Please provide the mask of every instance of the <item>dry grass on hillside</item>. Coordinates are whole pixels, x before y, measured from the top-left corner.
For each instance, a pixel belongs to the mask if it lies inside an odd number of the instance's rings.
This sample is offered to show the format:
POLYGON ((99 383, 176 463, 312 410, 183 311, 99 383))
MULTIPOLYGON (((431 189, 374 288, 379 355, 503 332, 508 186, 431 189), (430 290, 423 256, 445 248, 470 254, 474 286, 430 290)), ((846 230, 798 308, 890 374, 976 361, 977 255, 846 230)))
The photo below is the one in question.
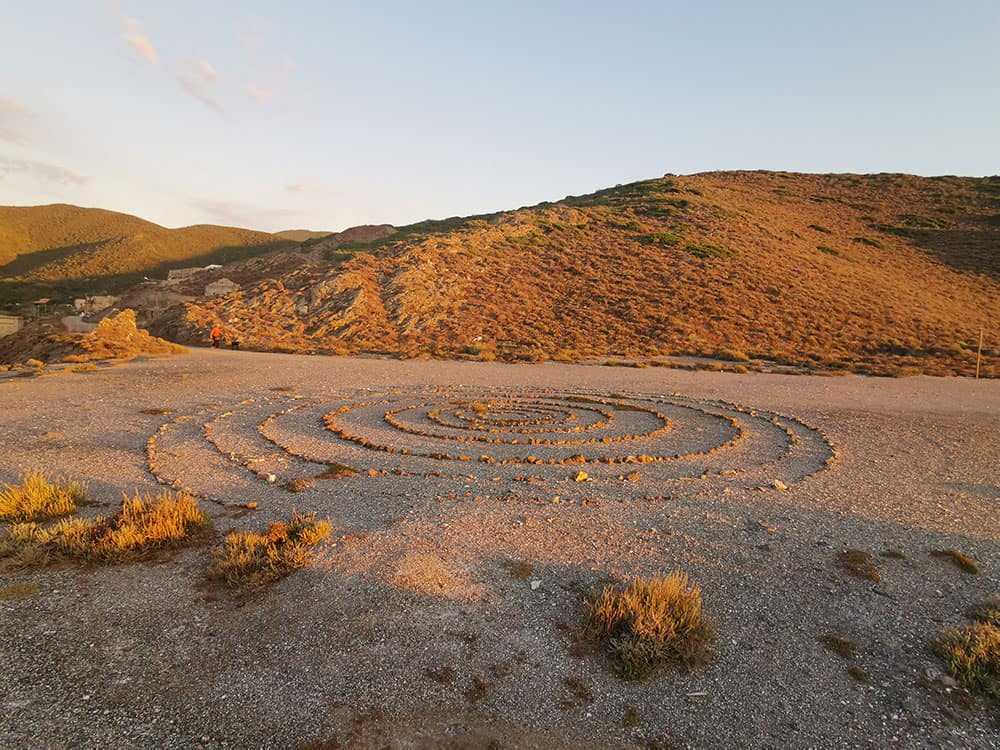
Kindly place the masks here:
MULTIPOLYGON (((246 347, 272 351, 342 353, 358 350, 515 360, 678 354, 713 356, 720 350, 820 370, 849 370, 891 375, 973 373, 980 327, 988 332, 1000 329, 1000 179, 922 178, 900 175, 807 175, 736 172, 661 178, 502 214, 412 225, 350 249, 363 252, 347 262, 303 268, 226 297, 191 305, 165 324, 183 340, 198 340, 201 330, 217 322, 246 321, 237 332, 246 347)), ((983 374, 1000 375, 1000 348, 987 336, 983 374)))
POLYGON ((196 500, 187 494, 164 492, 156 496, 125 497, 118 513, 112 517, 68 518, 45 527, 37 523, 18 523, 11 526, 8 535, 0 540, 0 561, 6 569, 38 568, 65 562, 92 564, 114 564, 144 559, 162 550, 182 547, 199 541, 211 525, 209 519, 199 507, 196 500))
POLYGON ((201 225, 176 229, 168 229, 130 215, 109 211, 58 204, 32 207, 0 207, 0 278, 50 282, 96 277, 105 279, 131 274, 142 274, 171 265, 222 263, 238 260, 263 253, 293 247, 294 241, 257 231, 210 225, 201 225))

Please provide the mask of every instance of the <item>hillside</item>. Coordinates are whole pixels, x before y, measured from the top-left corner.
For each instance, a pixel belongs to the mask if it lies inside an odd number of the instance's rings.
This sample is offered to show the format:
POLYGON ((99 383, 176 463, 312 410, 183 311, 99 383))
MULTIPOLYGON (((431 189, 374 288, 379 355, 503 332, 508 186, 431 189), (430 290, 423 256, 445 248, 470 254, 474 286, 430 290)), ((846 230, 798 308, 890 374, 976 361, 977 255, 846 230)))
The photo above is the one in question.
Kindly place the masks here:
POLYGON ((196 342, 205 327, 217 321, 230 325, 247 346, 265 350, 308 352, 372 351, 526 359, 681 354, 761 357, 815 367, 889 373, 924 372, 943 374, 972 372, 980 327, 987 331, 986 372, 997 373, 996 334, 1000 320, 1000 180, 896 175, 809 175, 767 172, 731 172, 665 177, 495 215, 417 224, 350 249, 367 251, 339 265, 311 265, 226 297, 192 305, 152 327, 160 334, 196 342))
POLYGON ((133 216, 109 211, 58 204, 32 207, 0 207, 0 300, 11 301, 45 291, 56 294, 80 291, 117 291, 148 275, 164 275, 170 267, 224 263, 294 246, 295 242, 262 232, 210 225, 168 229, 133 216))

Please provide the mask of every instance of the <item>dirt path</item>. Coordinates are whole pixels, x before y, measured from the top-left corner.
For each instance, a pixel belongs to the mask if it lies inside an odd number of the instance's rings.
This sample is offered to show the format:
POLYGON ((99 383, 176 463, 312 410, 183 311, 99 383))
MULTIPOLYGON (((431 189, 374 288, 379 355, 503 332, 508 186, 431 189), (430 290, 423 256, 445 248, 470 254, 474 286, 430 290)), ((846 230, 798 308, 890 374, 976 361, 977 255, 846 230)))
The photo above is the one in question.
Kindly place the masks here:
POLYGON ((93 498, 111 508, 125 491, 181 485, 202 497, 219 531, 260 527, 297 509, 330 517, 335 530, 316 563, 245 604, 203 586, 206 550, 190 550, 166 563, 109 569, 18 574, 0 582, 37 581, 38 595, 0 603, 1 745, 8 747, 298 747, 317 740, 352 747, 620 747, 995 747, 1000 729, 981 699, 971 705, 943 683, 927 642, 945 625, 962 625, 969 606, 999 591, 1000 382, 932 379, 813 378, 597 367, 307 357, 201 350, 186 356, 90 372, 0 379, 0 479, 10 481, 32 467, 87 480, 93 498), (565 626, 581 624, 581 595, 607 579, 679 568, 702 583, 706 612, 719 630, 714 661, 692 675, 666 670, 643 683, 620 682, 599 652, 577 655, 565 626), (874 553, 883 577, 877 585, 853 578, 836 566, 837 554, 852 547, 874 553), (287 480, 311 478, 330 462, 356 467, 356 478, 314 481, 300 494, 283 489, 287 480), (929 552, 956 548, 978 560, 982 573, 971 576, 929 552), (857 654, 845 661, 817 641, 832 632, 857 643, 857 654), (510 575, 510 560, 533 565, 527 581, 510 575), (444 682, 427 675, 445 666, 454 674, 444 682))

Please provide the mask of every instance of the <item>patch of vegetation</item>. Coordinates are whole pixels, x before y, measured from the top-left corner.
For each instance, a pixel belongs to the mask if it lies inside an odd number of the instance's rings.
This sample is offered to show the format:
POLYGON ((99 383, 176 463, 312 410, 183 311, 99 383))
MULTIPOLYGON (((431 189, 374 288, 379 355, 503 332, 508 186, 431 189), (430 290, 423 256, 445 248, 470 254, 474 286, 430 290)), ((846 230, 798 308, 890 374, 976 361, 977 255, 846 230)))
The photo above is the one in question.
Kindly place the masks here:
POLYGON ((655 232, 639 236, 635 239, 642 244, 652 244, 664 246, 675 246, 679 244, 683 241, 682 237, 676 234, 669 232, 655 232))
POLYGON ((818 639, 823 646, 834 653, 846 659, 850 659, 855 656, 857 649, 857 644, 836 634, 826 634, 818 639))
POLYGON ((872 247, 879 248, 883 248, 883 243, 877 240, 861 236, 851 238, 856 243, 872 247))
POLYGON ((951 549, 945 549, 941 550, 933 550, 930 554, 935 557, 949 559, 958 567, 964 571, 971 574, 978 574, 980 570, 977 564, 972 558, 957 550, 951 549))
POLYGON ((438 667, 425 669, 425 674, 434 681, 440 684, 450 683, 454 677, 455 673, 455 669, 449 665, 445 665, 438 667))
POLYGON ((817 248, 820 251, 827 254, 835 256, 839 256, 841 252, 837 249, 826 245, 818 245, 817 248))
POLYGON ((816 224, 811 224, 807 227, 809 228, 822 233, 828 234, 832 234, 833 232, 832 230, 824 226, 816 224))
POLYGON ((674 662, 689 670, 699 666, 711 658, 710 643, 715 635, 714 627, 703 617, 700 586, 690 582, 687 575, 678 570, 668 575, 634 579, 624 586, 607 586, 593 600, 585 599, 584 604, 587 612, 586 631, 588 638, 605 641, 613 659, 615 671, 626 680, 644 679, 661 664, 674 662))
POLYGON ((0 492, 0 520, 11 521, 35 521, 62 516, 74 512, 78 503, 86 499, 87 485, 74 481, 59 479, 50 483, 41 472, 26 472, 19 485, 5 484, 0 492))
POLYGON ((927 215, 919 214, 902 214, 899 218, 902 223, 907 226, 922 229, 941 229, 949 227, 951 225, 948 221, 927 215))
POLYGON ((312 478, 295 478, 286 482, 283 486, 286 491, 294 493, 299 493, 303 492, 313 485, 314 481, 312 478))
POLYGON ((481 703, 486 697, 488 688, 492 687, 492 684, 475 675, 472 679, 472 685, 469 689, 465 691, 465 696, 468 702, 474 704, 481 703))
POLYGON ((841 553, 837 558, 839 566, 856 577, 877 582, 881 580, 880 572, 874 564, 871 554, 862 550, 854 549, 850 549, 841 553))
POLYGON ((892 559, 901 560, 906 559, 906 555, 902 551, 893 549, 888 549, 880 552, 880 556, 885 558, 892 559))
POLYGON ((1000 627, 1000 594, 988 601, 982 602, 974 606, 969 614, 970 618, 976 621, 1000 627))
POLYGON ((147 415, 168 415, 172 413, 172 410, 167 408, 149 408, 143 409, 140 413, 147 415))
POLYGON ((746 362, 750 361, 750 357, 743 350, 722 349, 715 352, 714 357, 721 360, 737 362, 746 362))
POLYGON ((520 580, 526 580, 534 571, 534 565, 528 562, 524 561, 506 560, 505 565, 511 577, 520 580))
POLYGON ((293 511, 290 521, 274 521, 265 534, 249 531, 234 531, 227 536, 223 547, 212 551, 214 562, 207 575, 211 579, 223 582, 237 593, 243 594, 258 590, 285 577, 296 570, 307 566, 312 559, 314 546, 330 533, 331 527, 328 521, 317 521, 314 513, 301 515, 293 511))
POLYGON ((980 690, 995 699, 1000 699, 1000 627, 986 622, 978 622, 961 628, 950 628, 943 631, 932 643, 932 650, 943 659, 951 675, 964 687, 971 690, 980 690))
POLYGON ((0 601, 9 601, 22 599, 35 595, 39 590, 39 586, 37 582, 19 582, 0 588, 0 601))
POLYGON ((325 480, 357 476, 359 472, 355 467, 338 463, 329 463, 325 470, 315 475, 312 479, 321 479, 325 480))
POLYGON ((164 492, 157 496, 146 495, 123 498, 121 510, 113 517, 71 518, 62 520, 49 527, 43 527, 35 523, 22 523, 11 526, 9 537, 0 542, 0 558, 9 558, 7 567, 22 568, 44 567, 50 563, 70 562, 100 564, 115 564, 146 559, 158 551, 183 547, 198 542, 211 525, 209 519, 199 507, 196 500, 186 493, 164 492))
POLYGON ((720 246, 708 244, 702 245, 689 245, 684 249, 689 253, 701 259, 707 259, 713 257, 726 257, 732 253, 729 250, 720 246))
POLYGON ((854 665, 848 670, 848 674, 856 681, 860 683, 868 683, 871 681, 871 677, 869 673, 857 665, 854 665))

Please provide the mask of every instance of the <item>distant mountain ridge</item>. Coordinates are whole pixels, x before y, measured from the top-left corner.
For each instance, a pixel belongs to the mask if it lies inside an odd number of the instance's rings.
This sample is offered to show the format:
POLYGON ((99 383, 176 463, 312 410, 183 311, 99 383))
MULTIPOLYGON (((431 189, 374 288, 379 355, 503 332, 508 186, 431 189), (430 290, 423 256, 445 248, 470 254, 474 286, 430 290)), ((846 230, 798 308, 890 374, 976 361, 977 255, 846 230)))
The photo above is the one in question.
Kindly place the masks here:
MULTIPOLYGON (((654 356, 672 353, 788 361, 819 369, 894 372, 970 373, 980 328, 994 335, 1000 327, 1000 179, 898 175, 814 175, 779 172, 718 172, 654 179, 512 211, 384 229, 353 243, 333 242, 324 259, 216 300, 192 303, 161 320, 157 333, 195 342, 206 325, 236 321, 243 345, 264 350, 303 352, 369 351, 511 359, 654 356)), ((1000 351, 988 339, 984 370, 997 373, 1000 351)))

